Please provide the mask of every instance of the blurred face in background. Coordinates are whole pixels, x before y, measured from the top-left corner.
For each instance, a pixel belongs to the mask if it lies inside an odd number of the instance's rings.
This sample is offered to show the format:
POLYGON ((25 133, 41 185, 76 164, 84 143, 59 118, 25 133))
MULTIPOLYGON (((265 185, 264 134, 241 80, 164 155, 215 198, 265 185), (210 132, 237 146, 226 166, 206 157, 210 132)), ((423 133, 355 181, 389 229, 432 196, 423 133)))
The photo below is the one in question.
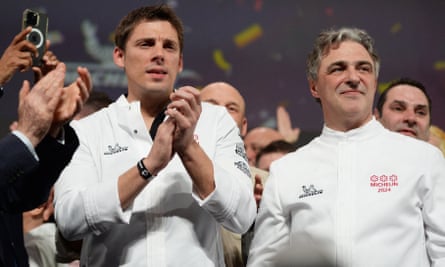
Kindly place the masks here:
POLYGON ((422 140, 427 141, 429 140, 429 130, 431 119, 430 110, 427 98, 423 92, 419 88, 405 84, 401 84, 393 87, 387 93, 386 100, 383 105, 381 114, 375 112, 376 117, 387 129, 422 140))

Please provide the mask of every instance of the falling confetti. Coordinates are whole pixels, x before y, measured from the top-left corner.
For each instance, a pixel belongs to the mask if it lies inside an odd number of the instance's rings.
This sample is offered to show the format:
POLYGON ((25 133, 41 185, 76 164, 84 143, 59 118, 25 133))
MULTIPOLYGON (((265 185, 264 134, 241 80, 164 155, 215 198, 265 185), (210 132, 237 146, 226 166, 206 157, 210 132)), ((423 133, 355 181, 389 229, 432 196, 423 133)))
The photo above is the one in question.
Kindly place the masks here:
POLYGON ((435 61, 434 68, 435 70, 439 70, 441 71, 445 70, 445 61, 437 61, 436 63, 435 61))
POLYGON ((391 33, 396 33, 400 32, 402 28, 402 24, 400 23, 395 23, 391 28, 391 33))
POLYGON ((252 25, 236 35, 235 34, 234 40, 235 44, 239 47, 242 48, 248 45, 258 39, 262 34, 262 29, 259 24, 254 24, 252 25))
POLYGON ((224 59, 223 53, 221 50, 217 49, 218 50, 214 50, 213 54, 213 58, 217 66, 221 69, 227 72, 228 70, 229 72, 231 68, 231 64, 224 59))

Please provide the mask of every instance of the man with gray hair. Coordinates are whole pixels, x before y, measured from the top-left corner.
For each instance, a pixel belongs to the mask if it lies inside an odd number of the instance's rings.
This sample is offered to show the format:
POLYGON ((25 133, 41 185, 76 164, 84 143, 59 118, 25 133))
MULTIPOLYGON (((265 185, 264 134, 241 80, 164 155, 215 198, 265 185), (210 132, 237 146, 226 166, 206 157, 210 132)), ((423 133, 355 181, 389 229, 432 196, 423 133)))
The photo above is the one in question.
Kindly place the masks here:
POLYGON ((425 142, 387 130, 372 116, 372 109, 379 68, 379 59, 374 49, 372 38, 363 30, 351 28, 323 31, 318 37, 313 50, 307 59, 308 78, 311 94, 320 101, 324 119, 323 133, 308 144, 272 163, 255 226, 255 234, 249 255, 248 266, 280 266, 284 262, 293 266, 309 263, 316 266, 445 266, 445 198, 443 193, 445 189, 445 160, 440 151, 425 142))

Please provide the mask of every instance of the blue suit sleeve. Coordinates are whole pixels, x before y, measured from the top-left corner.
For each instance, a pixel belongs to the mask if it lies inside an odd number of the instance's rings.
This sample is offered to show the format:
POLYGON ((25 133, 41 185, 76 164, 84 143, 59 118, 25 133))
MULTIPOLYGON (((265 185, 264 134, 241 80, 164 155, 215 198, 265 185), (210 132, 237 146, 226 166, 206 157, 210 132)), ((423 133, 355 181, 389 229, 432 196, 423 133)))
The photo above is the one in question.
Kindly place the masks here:
POLYGON ((34 157, 23 142, 15 136, 11 134, 0 140, 0 212, 13 213, 19 213, 36 207, 47 200, 51 188, 66 165, 68 164, 79 144, 77 137, 73 129, 69 125, 65 125, 65 145, 50 137, 45 137, 35 149, 39 158, 39 163, 34 157))

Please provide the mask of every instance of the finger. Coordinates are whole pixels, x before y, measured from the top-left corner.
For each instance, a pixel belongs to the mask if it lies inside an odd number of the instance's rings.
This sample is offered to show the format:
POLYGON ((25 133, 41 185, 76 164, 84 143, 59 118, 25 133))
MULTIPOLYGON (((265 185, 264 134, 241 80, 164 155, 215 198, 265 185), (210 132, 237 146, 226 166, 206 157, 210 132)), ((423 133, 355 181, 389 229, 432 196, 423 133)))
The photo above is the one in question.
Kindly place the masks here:
MULTIPOLYGON (((65 64, 62 63, 58 65, 57 65, 55 70, 54 68, 55 74, 53 80, 54 80, 50 87, 49 88, 48 93, 52 93, 55 91, 62 91, 63 86, 66 72, 66 68, 65 64)), ((50 73, 53 72, 52 70, 50 73)))
POLYGON ((46 51, 48 51, 50 47, 51 43, 49 39, 47 39, 45 43, 46 51))
POLYGON ((82 102, 84 102, 88 99, 90 92, 87 87, 84 81, 83 81, 80 77, 76 79, 76 84, 79 89, 79 95, 82 102))
POLYGON ((277 127, 280 132, 283 130, 291 129, 291 126, 290 117, 288 113, 283 106, 281 106, 281 105, 277 107, 276 115, 277 117, 277 127))
POLYGON ((11 43, 11 45, 14 45, 19 43, 25 39, 26 35, 30 33, 32 29, 32 27, 30 26, 28 26, 14 37, 11 43))
POLYGON ((38 51, 35 45, 29 41, 27 40, 23 40, 18 44, 15 46, 19 48, 17 50, 24 52, 30 52, 32 56, 33 55, 37 56, 38 55, 38 51))
POLYGON ((21 88, 19 92, 19 107, 22 106, 23 103, 26 97, 29 93, 30 89, 30 85, 28 81, 26 79, 23 83, 21 88))
POLYGON ((34 79, 35 81, 39 81, 42 77, 43 75, 41 69, 41 68, 34 66, 36 67, 32 67, 32 71, 34 72, 34 79))
POLYGON ((92 91, 93 87, 93 83, 91 75, 88 69, 84 67, 78 67, 78 69, 77 70, 80 77, 84 83, 87 89, 88 93, 88 94, 92 91))
POLYGON ((172 102, 173 101, 182 99, 187 101, 194 111, 195 109, 199 104, 200 106, 200 93, 197 89, 190 86, 185 86, 187 87, 182 87, 178 90, 173 93, 171 97, 172 102))
POLYGON ((24 72, 28 70, 32 65, 32 58, 27 58, 23 59, 18 59, 16 63, 17 64, 17 68, 20 72, 24 72))
POLYGON ((55 91, 61 91, 61 88, 63 88, 63 83, 65 76, 65 65, 62 63, 57 66, 54 70, 50 72, 41 79, 35 86, 37 90, 46 91, 46 94, 50 96, 55 94, 55 91))
POLYGON ((199 99, 199 93, 197 94, 191 91, 187 90, 183 90, 181 89, 171 95, 171 102, 168 107, 170 109, 176 109, 186 117, 195 120, 199 117, 201 110, 199 99))
POLYGON ((49 66, 53 66, 57 65, 58 61, 57 57, 55 55, 52 51, 47 50, 42 58, 43 62, 44 60, 45 65, 49 66))

